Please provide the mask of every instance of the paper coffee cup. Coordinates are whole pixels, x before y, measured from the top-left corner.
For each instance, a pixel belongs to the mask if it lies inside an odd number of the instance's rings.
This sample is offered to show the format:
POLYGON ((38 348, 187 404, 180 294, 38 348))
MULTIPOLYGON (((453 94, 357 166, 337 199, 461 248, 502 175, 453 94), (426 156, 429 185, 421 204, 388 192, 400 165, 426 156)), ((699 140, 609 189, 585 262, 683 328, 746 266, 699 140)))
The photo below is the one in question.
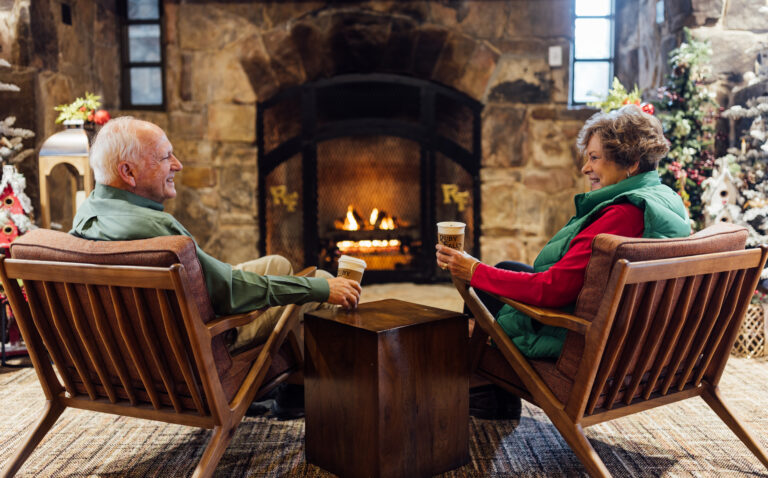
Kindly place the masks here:
POLYGON ((338 261, 338 277, 344 277, 355 281, 359 283, 361 282, 366 265, 366 261, 345 255, 342 255, 338 261))
POLYGON ((464 236, 466 224, 461 222, 437 222, 438 232, 438 242, 443 245, 460 251, 464 251, 464 236))

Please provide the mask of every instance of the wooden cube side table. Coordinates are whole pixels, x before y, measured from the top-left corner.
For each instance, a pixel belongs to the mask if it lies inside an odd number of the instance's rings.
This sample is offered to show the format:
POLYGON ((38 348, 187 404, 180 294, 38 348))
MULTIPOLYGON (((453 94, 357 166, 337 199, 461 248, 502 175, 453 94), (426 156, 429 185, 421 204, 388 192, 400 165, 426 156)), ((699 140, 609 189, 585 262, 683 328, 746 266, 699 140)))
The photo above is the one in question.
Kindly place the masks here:
POLYGON ((427 477, 461 466, 469 461, 469 376, 467 352, 468 342, 467 318, 462 314, 392 299, 361 304, 357 310, 348 312, 342 309, 314 311, 305 315, 305 448, 307 461, 341 476, 358 478, 427 477))

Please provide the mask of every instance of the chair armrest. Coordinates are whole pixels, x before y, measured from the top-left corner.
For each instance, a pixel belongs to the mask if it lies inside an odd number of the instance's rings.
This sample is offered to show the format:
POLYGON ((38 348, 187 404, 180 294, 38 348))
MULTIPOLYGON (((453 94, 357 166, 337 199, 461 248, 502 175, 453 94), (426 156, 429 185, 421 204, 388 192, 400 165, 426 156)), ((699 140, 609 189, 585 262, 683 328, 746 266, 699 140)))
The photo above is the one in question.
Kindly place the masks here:
POLYGON ((306 268, 299 272, 293 275, 303 277, 315 277, 315 274, 317 270, 317 267, 313 266, 306 268))
POLYGON ((526 304, 511 299, 495 296, 500 300, 540 322, 546 325, 565 328, 583 335, 585 335, 591 324, 591 322, 581 318, 558 310, 539 307, 526 304))
POLYGON ((205 324, 209 332, 212 337, 220 334, 228 330, 248 324, 254 319, 260 316, 261 314, 269 308, 264 308, 240 314, 218 317, 205 324))
MULTIPOLYGON (((540 322, 546 325, 568 329, 583 335, 585 335, 591 324, 591 322, 576 316, 562 312, 556 309, 550 309, 530 305, 494 294, 488 293, 490 295, 500 301, 513 307, 540 322)), ((454 277, 454 283, 458 282, 468 287, 470 286, 467 282, 454 277)))
MULTIPOLYGON (((207 323, 206 326, 209 332, 212 337, 234 328, 246 325, 266 311, 269 308, 264 308, 240 314, 219 317, 207 323)), ((317 267, 308 267, 293 275, 300 277, 314 277, 317 267)))

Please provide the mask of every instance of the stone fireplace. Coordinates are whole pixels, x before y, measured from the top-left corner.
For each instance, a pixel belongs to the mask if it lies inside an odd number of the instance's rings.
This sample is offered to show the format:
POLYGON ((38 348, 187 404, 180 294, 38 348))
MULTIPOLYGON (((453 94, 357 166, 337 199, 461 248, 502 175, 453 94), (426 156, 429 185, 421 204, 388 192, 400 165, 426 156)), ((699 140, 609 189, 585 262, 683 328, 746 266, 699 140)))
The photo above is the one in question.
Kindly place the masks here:
POLYGON ((258 196, 262 254, 282 254, 296 264, 316 265, 334 272, 339 255, 347 254, 367 261, 366 282, 426 281, 444 278, 434 263, 435 223, 441 220, 455 220, 467 223, 466 245, 469 251, 479 257, 480 165, 480 116, 482 105, 464 94, 429 81, 391 74, 337 75, 284 90, 258 105, 257 131, 259 174, 258 196))
MULTIPOLYGON (((105 107, 115 116, 130 115, 162 126, 185 168, 177 175, 177 197, 165 206, 195 237, 204 251, 233 265, 277 249, 290 256, 296 270, 310 263, 322 264, 339 242, 351 241, 359 254, 362 241, 375 241, 390 254, 368 262, 389 262, 380 274, 422 275, 426 281, 434 277, 432 251, 435 220, 465 218, 470 227, 470 251, 489 265, 506 259, 531 263, 540 249, 573 213, 572 195, 585 190, 573 141, 591 110, 568 108, 569 65, 549 66, 548 49, 560 46, 564 59, 570 56, 572 0, 345 2, 303 1, 163 0, 163 37, 165 110, 126 110, 120 100, 120 16, 114 0, 74 0, 73 26, 61 25, 59 2, 18 0, 13 12, 0 6, 0 17, 14 16, 1 39, 3 57, 19 67, 2 80, 20 85, 22 94, 7 92, 0 96, 17 118, 17 124, 35 130, 38 143, 60 130, 53 107, 90 91, 102 96, 105 107), (364 107, 376 86, 331 86, 334 79, 388 75, 394 80, 378 90, 378 111, 348 111, 347 120, 337 115, 335 90, 358 96, 346 105, 364 107), (313 90, 317 107, 311 123, 302 116, 301 105, 313 90), (370 227, 373 207, 396 222, 397 229, 381 229, 378 217, 370 227), (342 229, 349 205, 362 228, 356 231, 342 229), (480 113, 445 93, 441 88, 483 105, 480 113), (421 112, 433 112, 434 132, 419 138, 427 119, 421 112), (422 109, 422 92, 432 88, 434 105, 422 109), (357 182, 354 194, 338 182, 357 182), (467 202, 459 214, 457 200, 467 202), (368 164, 367 173, 353 166, 368 164), (382 135, 381 124, 393 127, 382 135), (287 211, 295 197, 295 212, 287 211)), ((637 53, 624 58, 664 58, 650 43, 624 35, 620 47, 637 53)), ((37 162, 22 163, 31 198, 36 202, 37 162)))

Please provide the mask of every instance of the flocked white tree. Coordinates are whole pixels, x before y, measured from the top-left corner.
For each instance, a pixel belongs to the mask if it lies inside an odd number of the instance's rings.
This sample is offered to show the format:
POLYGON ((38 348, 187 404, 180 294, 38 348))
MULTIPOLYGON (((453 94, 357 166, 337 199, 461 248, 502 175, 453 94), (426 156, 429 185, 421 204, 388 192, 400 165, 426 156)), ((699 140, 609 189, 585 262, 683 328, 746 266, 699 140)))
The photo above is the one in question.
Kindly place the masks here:
MULTIPOLYGON (((17 164, 33 154, 34 150, 30 148, 24 149, 23 140, 34 137, 35 133, 30 130, 22 128, 14 127, 16 120, 15 116, 6 116, 0 123, 0 159, 3 164, 17 164)), ((0 91, 6 91, 17 92, 21 90, 17 85, 0 81, 0 91)), ((0 59, 0 68, 10 68, 11 66, 6 60, 0 59)))
MULTIPOLYGON (((730 208, 733 212, 731 222, 745 226, 749 230, 748 246, 754 246, 768 242, 768 131, 765 124, 768 119, 768 96, 750 98, 744 106, 736 105, 723 112, 722 116, 735 121, 752 117, 752 122, 741 138, 740 148, 731 148, 726 156, 718 159, 719 170, 727 171, 734 182, 738 193, 733 201, 738 208, 730 208)), ((723 185, 713 181, 707 188, 713 190, 723 185)), ((723 181, 727 177, 722 175, 723 181)))
MULTIPOLYGON (((0 198, 3 202, 0 206, 0 245, 5 246, 19 234, 25 232, 33 226, 28 216, 32 210, 31 201, 24 192, 26 185, 25 177, 17 171, 15 165, 32 156, 35 151, 31 148, 25 148, 23 140, 34 137, 35 133, 28 129, 15 127, 16 116, 8 116, 0 120, 0 164, 2 164, 2 178, 0 178, 0 198)), ((0 81, 0 91, 17 92, 21 90, 17 85, 0 81)), ((5 60, 0 58, 0 68, 9 68, 12 66, 5 60)))

